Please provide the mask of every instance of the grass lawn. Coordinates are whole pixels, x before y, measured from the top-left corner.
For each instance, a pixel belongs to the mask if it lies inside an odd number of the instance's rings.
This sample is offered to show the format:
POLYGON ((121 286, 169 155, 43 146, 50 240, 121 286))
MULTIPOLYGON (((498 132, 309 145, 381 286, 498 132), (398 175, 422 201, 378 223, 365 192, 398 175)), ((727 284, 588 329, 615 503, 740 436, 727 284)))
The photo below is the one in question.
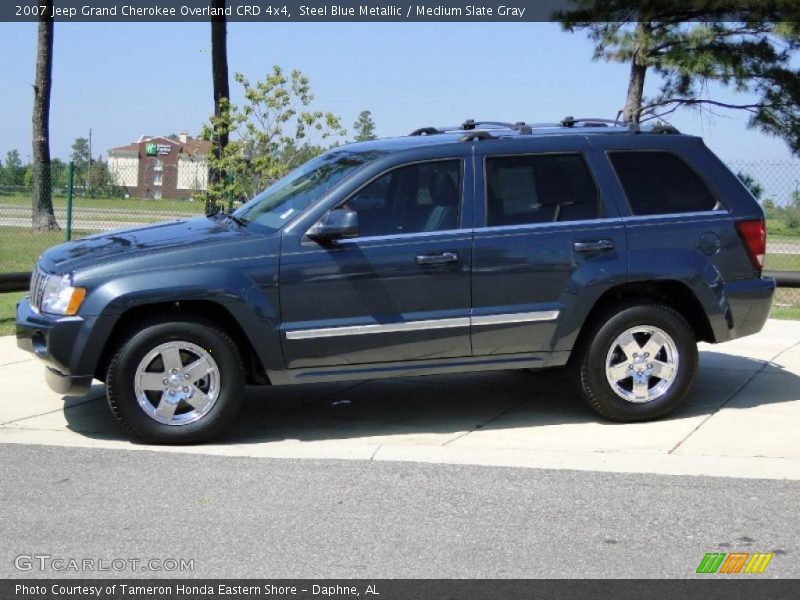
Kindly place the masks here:
MULTIPOLYGON (((65 236, 64 232, 54 232, 34 233, 27 228, 11 227, 0 227, 0 273, 19 272, 31 271, 42 251, 51 246, 64 242, 65 236)), ((82 232, 74 232, 75 237, 79 237, 82 232)))
POLYGON ((766 254, 764 268, 769 270, 790 271, 800 271, 800 254, 766 254))
MULTIPOLYGON (((187 200, 128 198, 95 198, 73 197, 73 210, 78 211, 84 208, 93 209, 140 210, 138 211, 165 213, 169 214, 174 213, 180 214, 185 213, 204 214, 205 208, 204 202, 187 200)), ((30 207, 31 199, 29 195, 19 194, 12 194, 8 195, 0 195, 0 206, 19 206, 30 207)), ((53 196, 54 208, 66 209, 66 196, 53 196)))
POLYGON ((796 240, 800 239, 800 228, 790 228, 787 226, 785 221, 778 219, 767 219, 767 233, 769 241, 790 240, 796 240))
POLYGON ((14 333, 14 324, 16 316, 15 309, 17 302, 23 297, 24 293, 19 292, 8 293, 0 294, 0 336, 5 335, 10 335, 14 333))

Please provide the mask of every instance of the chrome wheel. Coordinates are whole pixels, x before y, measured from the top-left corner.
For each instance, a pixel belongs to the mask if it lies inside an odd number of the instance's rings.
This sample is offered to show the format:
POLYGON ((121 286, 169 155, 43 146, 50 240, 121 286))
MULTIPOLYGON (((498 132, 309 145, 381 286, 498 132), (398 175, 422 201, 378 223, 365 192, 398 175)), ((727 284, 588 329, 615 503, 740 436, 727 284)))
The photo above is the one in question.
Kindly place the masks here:
POLYGON ((209 352, 194 344, 183 341, 171 341, 157 346, 144 356, 137 367, 134 378, 135 395, 139 405, 146 414, 157 422, 168 425, 185 425, 199 420, 211 410, 216 402, 220 391, 220 372, 217 364, 209 352))
POLYGON ((613 391, 620 397, 629 402, 640 403, 650 402, 663 396, 674 383, 679 368, 679 355, 674 340, 663 330, 653 326, 637 326, 628 329, 618 336, 611 345, 606 358, 606 378, 613 391))

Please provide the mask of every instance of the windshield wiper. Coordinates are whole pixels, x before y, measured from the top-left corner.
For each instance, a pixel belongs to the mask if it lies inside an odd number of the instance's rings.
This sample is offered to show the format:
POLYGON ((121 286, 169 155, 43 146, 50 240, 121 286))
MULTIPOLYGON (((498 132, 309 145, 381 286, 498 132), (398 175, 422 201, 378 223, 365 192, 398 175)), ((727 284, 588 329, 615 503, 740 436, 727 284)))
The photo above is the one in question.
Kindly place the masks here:
POLYGON ((222 210, 218 211, 207 216, 214 218, 220 217, 231 220, 238 225, 243 227, 248 226, 249 220, 235 215, 231 212, 226 212, 222 210))

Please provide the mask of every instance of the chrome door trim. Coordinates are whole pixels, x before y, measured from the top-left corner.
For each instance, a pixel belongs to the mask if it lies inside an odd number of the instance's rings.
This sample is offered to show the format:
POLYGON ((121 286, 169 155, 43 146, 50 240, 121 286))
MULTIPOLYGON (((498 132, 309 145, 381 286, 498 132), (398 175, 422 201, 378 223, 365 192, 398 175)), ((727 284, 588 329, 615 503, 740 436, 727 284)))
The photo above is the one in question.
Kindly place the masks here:
POLYGON ((286 331, 286 340, 314 339, 355 335, 359 335, 440 329, 457 327, 498 325, 555 320, 559 315, 559 310, 550 310, 519 313, 512 313, 492 315, 424 320, 385 324, 373 324, 312 329, 302 329, 286 331))
POLYGON ((470 317, 451 318, 384 324, 376 324, 336 327, 286 331, 287 340, 335 337, 341 336, 414 331, 458 327, 465 327, 470 325, 470 317))
POLYGON ((522 313, 514 313, 494 315, 478 316, 471 317, 472 325, 476 326, 495 325, 519 323, 556 320, 559 314, 559 310, 550 310, 548 311, 538 311, 522 313))

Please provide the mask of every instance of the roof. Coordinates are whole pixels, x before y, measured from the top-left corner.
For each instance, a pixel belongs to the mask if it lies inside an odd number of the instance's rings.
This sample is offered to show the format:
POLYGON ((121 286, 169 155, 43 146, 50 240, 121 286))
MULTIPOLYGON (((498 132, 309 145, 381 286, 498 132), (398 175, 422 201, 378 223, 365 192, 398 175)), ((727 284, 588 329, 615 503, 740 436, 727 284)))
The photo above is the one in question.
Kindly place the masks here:
POLYGON ((188 137, 186 143, 174 139, 162 136, 141 136, 138 141, 122 146, 109 149, 107 154, 138 154, 140 144, 144 142, 158 141, 179 147, 179 153, 192 156, 204 156, 211 150, 211 141, 188 137))
POLYGON ((673 127, 659 123, 652 125, 630 125, 616 120, 594 119, 576 119, 568 117, 558 123, 508 123, 493 121, 479 121, 467 120, 463 124, 454 126, 423 127, 406 136, 348 144, 350 148, 366 151, 373 150, 394 151, 426 145, 438 145, 486 139, 529 139, 542 136, 566 136, 656 134, 683 135, 673 127))

